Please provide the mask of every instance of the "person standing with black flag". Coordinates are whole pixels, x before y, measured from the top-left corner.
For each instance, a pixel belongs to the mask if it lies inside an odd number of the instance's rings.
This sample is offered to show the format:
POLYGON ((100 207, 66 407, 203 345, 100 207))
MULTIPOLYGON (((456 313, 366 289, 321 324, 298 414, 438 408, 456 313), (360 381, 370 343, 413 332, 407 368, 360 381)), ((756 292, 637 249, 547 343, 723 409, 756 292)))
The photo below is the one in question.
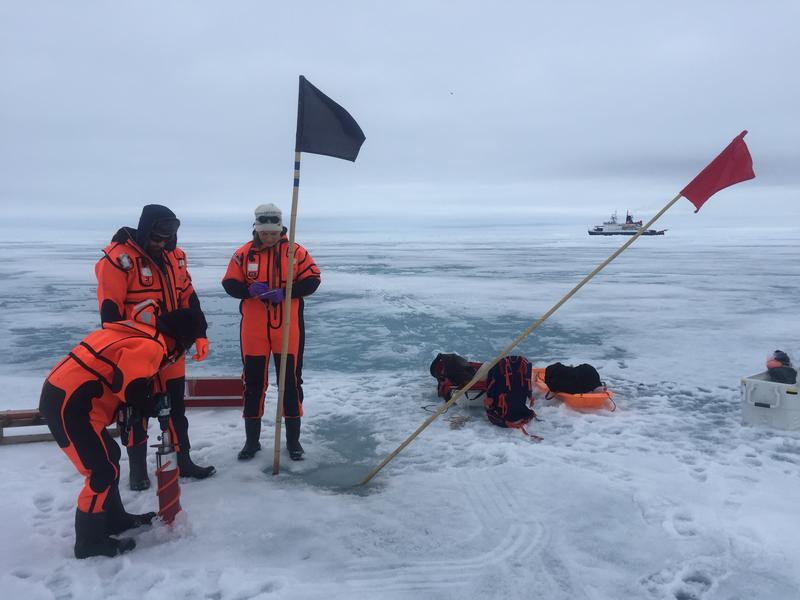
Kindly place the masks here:
POLYGON ((299 440, 302 399, 301 374, 304 343, 303 298, 316 291, 320 281, 318 268, 306 250, 295 243, 301 153, 306 152, 355 161, 365 137, 359 125, 346 110, 310 83, 303 75, 299 80, 293 190, 289 228, 284 228, 281 210, 273 204, 260 205, 255 212, 253 239, 235 252, 223 280, 223 286, 228 294, 241 300, 240 309, 242 316, 241 336, 245 386, 244 390, 246 442, 239 454, 239 460, 251 459, 261 448, 259 439, 267 374, 267 359, 272 353, 278 373, 278 398, 276 410, 273 456, 273 474, 279 473, 281 424, 286 418, 287 446, 292 460, 302 460, 303 450, 299 440))
MULTIPOLYGON (((243 363, 245 443, 238 455, 238 460, 250 460, 261 448, 260 437, 265 395, 268 384, 269 358, 273 356, 276 372, 280 370, 284 320, 283 312, 289 260, 289 245, 280 209, 275 204, 264 204, 256 207, 252 239, 235 251, 222 281, 223 288, 231 296, 241 300, 239 310, 242 316, 240 331, 241 354, 243 363)), ((282 415, 285 421, 287 445, 291 460, 301 460, 304 453, 300 440, 301 418, 303 414, 302 370, 305 341, 304 298, 314 293, 321 283, 320 272, 311 256, 302 246, 294 244, 294 261, 296 265, 293 296, 291 300, 282 415)))
MULTIPOLYGON (((189 309, 197 315, 197 325, 194 360, 202 362, 208 355, 207 323, 191 281, 185 253, 177 245, 177 231, 181 223, 170 209, 162 205, 150 204, 143 208, 137 228, 124 227, 118 230, 95 267, 98 285, 97 293, 102 323, 116 322, 130 317, 135 308, 148 301, 155 304, 157 315, 178 309, 189 309)), ((167 392, 172 401, 171 432, 178 448, 178 464, 181 476, 203 480, 216 472, 213 466, 202 467, 195 464, 189 454, 190 446, 184 400, 185 390, 185 359, 182 355, 176 362, 161 369, 155 382, 155 392, 167 392)), ((146 462, 147 442, 147 418, 141 417, 133 420, 127 448, 130 466, 130 489, 135 490, 149 489, 150 485, 146 462)))
MULTIPOLYGON (((301 152, 325 155, 354 162, 366 137, 357 122, 345 109, 322 92, 301 75, 299 80, 293 188, 287 252, 286 283, 283 301, 283 331, 278 372, 279 389, 276 410, 273 456, 273 475, 278 474, 280 463, 280 427, 283 416, 287 377, 287 358, 291 341, 292 322, 293 284, 295 278, 295 237, 300 175, 301 152)), ((296 460, 302 453, 301 447, 299 452, 290 450, 290 457, 296 460)), ((287 446, 289 441, 287 429, 287 446)))

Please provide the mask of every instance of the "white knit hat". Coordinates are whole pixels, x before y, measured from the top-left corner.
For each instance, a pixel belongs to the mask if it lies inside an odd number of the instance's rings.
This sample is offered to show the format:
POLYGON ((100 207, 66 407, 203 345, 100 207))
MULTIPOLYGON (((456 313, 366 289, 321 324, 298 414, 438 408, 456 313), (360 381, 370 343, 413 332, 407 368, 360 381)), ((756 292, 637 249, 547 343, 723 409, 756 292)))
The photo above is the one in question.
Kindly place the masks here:
POLYGON ((259 205, 255 210, 255 221, 253 224, 255 231, 282 231, 282 211, 275 205, 271 203, 259 205))

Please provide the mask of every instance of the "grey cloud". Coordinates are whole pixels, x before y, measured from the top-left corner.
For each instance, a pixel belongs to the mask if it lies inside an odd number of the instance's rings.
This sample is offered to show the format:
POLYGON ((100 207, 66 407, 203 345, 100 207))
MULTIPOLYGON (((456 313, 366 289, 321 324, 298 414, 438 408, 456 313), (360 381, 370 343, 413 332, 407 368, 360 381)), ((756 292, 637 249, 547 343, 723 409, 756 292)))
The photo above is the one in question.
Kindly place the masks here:
MULTIPOLYGON (((32 210, 71 206, 89 213, 157 201, 204 213, 265 197, 289 199, 298 74, 302 74, 351 111, 368 137, 357 164, 304 155, 301 191, 304 210, 325 212, 333 201, 340 211, 372 209, 384 197, 388 203, 379 210, 422 210, 431 199, 452 205, 476 203, 488 195, 512 208, 544 189, 556 194, 577 182, 618 181, 636 189, 679 188, 745 127, 759 174, 753 185, 783 190, 769 201, 783 203, 797 193, 800 90, 794 72, 800 44, 795 32, 800 6, 794 2, 677 2, 659 4, 636 2, 465 2, 351 3, 307 2, 282 5, 262 2, 5 3, 0 10, 0 196, 5 206, 23 205, 32 210)), ((557 206, 570 198, 552 198, 557 206)))

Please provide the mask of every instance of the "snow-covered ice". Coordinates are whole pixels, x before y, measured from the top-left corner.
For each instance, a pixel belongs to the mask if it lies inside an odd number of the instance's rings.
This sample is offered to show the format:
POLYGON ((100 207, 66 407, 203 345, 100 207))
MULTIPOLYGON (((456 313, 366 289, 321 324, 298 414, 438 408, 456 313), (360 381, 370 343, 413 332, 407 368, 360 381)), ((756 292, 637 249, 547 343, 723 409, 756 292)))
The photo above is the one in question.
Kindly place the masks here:
MULTIPOLYGON (((270 386, 261 453, 250 463, 235 460, 244 438, 238 410, 190 410, 190 428, 196 461, 218 467, 212 480, 182 483, 183 516, 173 531, 159 526, 136 534, 137 550, 118 559, 72 559, 74 504, 82 480, 54 443, 0 446, 0 510, 5 517, 0 540, 0 594, 4 598, 210 598, 351 598, 744 599, 795 600, 800 597, 800 434, 740 425, 739 378, 761 371, 767 355, 779 347, 800 362, 798 229, 672 229, 662 238, 641 238, 517 349, 535 364, 591 362, 617 394, 617 412, 577 413, 556 404, 539 404, 538 445, 517 432, 491 427, 478 409, 455 407, 436 421, 364 488, 354 486, 425 419, 437 401, 428 365, 438 351, 454 351, 478 361, 492 357, 623 242, 588 237, 583 229, 518 226, 420 228, 368 233, 300 229, 297 240, 309 249, 323 272, 323 286, 307 302, 303 441, 308 459, 296 464, 284 459, 280 476, 271 476, 271 437, 276 385, 270 386), (450 420, 453 415, 470 417, 462 428, 450 420)), ((108 235, 89 231, 81 241, 12 240, 3 236, 0 264, 1 409, 35 407, 43 378, 53 364, 98 323, 92 267, 108 235)), ((238 305, 218 285, 231 253, 248 235, 226 225, 210 234, 193 232, 187 223, 184 249, 210 324, 211 355, 204 364, 190 364, 190 375, 239 375, 238 305)), ((154 491, 135 493, 121 487, 128 510, 152 510, 156 503, 154 491)))

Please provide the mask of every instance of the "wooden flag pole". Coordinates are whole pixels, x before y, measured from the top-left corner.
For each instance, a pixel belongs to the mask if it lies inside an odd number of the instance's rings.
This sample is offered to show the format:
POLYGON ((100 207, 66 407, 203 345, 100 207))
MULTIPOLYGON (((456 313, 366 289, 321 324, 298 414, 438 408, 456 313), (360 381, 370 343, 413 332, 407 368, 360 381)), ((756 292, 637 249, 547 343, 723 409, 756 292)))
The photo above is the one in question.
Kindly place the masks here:
POLYGON ((295 151, 294 177, 289 235, 287 284, 283 306, 283 328, 281 354, 279 369, 279 385, 276 411, 274 445, 273 475, 278 475, 280 468, 281 434, 281 429, 283 418, 283 403, 285 391, 286 365, 287 361, 291 316, 292 285, 293 285, 295 245, 295 236, 299 186, 301 151, 295 151))
POLYGON ((682 197, 679 193, 630 239, 585 277, 541 317, 521 334, 498 355, 490 361, 483 364, 470 381, 459 390, 433 414, 424 421, 421 426, 367 475, 360 485, 365 485, 385 466, 408 445, 429 425, 461 397, 476 383, 485 377, 491 367, 504 357, 535 329, 545 321, 579 290, 612 261, 623 252, 648 229, 670 208, 682 197))

